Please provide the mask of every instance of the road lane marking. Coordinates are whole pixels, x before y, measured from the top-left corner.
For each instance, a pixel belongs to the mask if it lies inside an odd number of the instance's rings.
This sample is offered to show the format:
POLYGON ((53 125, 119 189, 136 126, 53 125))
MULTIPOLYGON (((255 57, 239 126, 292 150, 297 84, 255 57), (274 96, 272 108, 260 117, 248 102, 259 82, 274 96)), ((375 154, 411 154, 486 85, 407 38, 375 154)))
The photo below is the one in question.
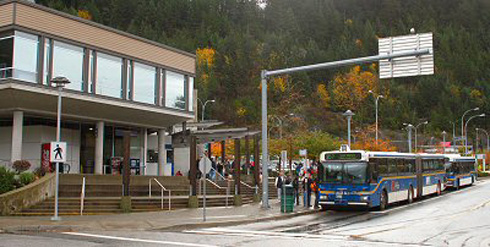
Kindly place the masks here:
POLYGON ((315 235, 304 233, 287 233, 279 232, 257 231, 252 231, 240 230, 221 228, 208 228, 210 229, 197 230, 193 230, 183 231, 187 233, 208 235, 231 236, 249 237, 264 238, 275 238, 292 240, 305 239, 312 241, 319 241, 324 242, 328 241, 333 242, 349 243, 366 244, 376 244, 376 246, 415 246, 419 247, 422 246, 429 246, 425 244, 410 243, 390 242, 384 242, 373 240, 362 239, 357 236, 324 235, 315 235))
POLYGON ((112 236, 93 234, 77 232, 63 232, 62 234, 68 235, 79 236, 97 238, 115 240, 123 241, 136 242, 147 243, 162 244, 179 246, 200 247, 218 247, 215 245, 198 244, 192 243, 179 242, 167 241, 156 240, 144 239, 134 238, 122 237, 112 236))
MULTIPOLYGON (((227 216, 206 216, 206 219, 215 219, 232 218, 240 218, 249 217, 249 215, 231 215, 227 216)), ((202 219, 202 217, 193 217, 195 218, 190 218, 193 219, 202 219)))

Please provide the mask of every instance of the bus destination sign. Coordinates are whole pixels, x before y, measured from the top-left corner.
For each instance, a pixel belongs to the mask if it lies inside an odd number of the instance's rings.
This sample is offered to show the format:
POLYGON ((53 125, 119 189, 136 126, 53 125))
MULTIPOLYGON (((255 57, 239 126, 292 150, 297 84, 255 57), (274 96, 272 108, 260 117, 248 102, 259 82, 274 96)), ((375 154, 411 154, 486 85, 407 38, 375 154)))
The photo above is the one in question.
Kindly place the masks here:
POLYGON ((328 153, 330 154, 325 154, 325 160, 360 160, 361 158, 361 153, 328 153))

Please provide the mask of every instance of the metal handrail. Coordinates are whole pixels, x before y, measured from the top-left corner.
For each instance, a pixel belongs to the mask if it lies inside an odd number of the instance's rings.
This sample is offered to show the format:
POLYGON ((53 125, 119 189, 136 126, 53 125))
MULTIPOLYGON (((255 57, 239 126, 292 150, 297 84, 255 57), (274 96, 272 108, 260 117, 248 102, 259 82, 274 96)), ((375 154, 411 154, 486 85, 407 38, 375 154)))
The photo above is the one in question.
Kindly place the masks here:
POLYGON ((80 197, 81 201, 80 199, 81 202, 80 207, 80 215, 83 215, 84 206, 85 192, 86 183, 86 179, 84 176, 82 179, 82 180, 81 199, 80 197))
POLYGON ((255 189, 256 188, 242 181, 240 181, 241 184, 251 189, 255 189))
POLYGON ((230 190, 229 186, 230 184, 231 183, 227 182, 227 187, 222 187, 217 184, 211 180, 207 179, 205 180, 208 181, 214 186, 219 189, 224 190, 222 189, 226 190, 226 199, 225 206, 228 207, 228 203, 230 190))
POLYGON ((216 175, 217 174, 222 178, 224 179, 222 180, 230 180, 228 179, 218 172, 215 168, 211 167, 211 169, 215 171, 216 175))
POLYGON ((161 209, 165 208, 164 207, 164 191, 168 192, 169 196, 168 197, 169 200, 168 205, 168 209, 170 212, 171 208, 171 190, 168 189, 163 186, 156 178, 153 178, 149 180, 149 198, 151 198, 152 194, 152 181, 154 181, 160 186, 161 190, 161 209))

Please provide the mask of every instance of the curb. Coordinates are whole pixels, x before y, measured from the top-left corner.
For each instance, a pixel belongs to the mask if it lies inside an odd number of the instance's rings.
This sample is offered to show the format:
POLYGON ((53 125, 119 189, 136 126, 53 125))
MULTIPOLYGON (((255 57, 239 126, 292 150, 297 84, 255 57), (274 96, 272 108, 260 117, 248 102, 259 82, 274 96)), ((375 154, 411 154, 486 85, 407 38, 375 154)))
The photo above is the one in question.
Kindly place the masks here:
POLYGON ((156 227, 148 230, 159 231, 173 231, 190 230, 198 228, 221 227, 231 226, 235 225, 246 224, 261 222, 266 221, 279 220, 291 218, 298 216, 308 215, 313 214, 320 212, 320 209, 312 209, 314 210, 303 211, 301 212, 284 214, 269 216, 261 218, 248 219, 244 220, 235 220, 216 222, 206 222, 187 224, 177 225, 165 227, 156 227))
POLYGON ((69 225, 39 225, 35 226, 31 225, 32 226, 23 226, 7 227, 0 230, 0 232, 14 234, 21 234, 24 232, 33 232, 37 233, 42 232, 69 232, 78 231, 89 230, 88 228, 84 227, 75 226, 69 225))

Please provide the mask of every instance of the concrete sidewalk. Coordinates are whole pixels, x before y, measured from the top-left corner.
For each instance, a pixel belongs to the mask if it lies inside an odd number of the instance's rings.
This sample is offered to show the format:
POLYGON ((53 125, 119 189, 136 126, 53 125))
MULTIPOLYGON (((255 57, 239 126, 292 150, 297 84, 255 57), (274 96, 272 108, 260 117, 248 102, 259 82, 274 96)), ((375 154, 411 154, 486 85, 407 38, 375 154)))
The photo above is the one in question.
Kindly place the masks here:
POLYGON ((4 231, 52 231, 111 230, 167 230, 188 229, 200 227, 207 227, 232 225, 287 218, 302 215, 316 213, 319 210, 307 209, 301 206, 296 206, 293 213, 280 213, 280 203, 274 199, 270 201, 272 207, 267 210, 261 208, 261 204, 251 204, 238 207, 229 207, 207 208, 206 213, 207 219, 205 223, 203 220, 203 212, 202 208, 196 209, 183 209, 168 211, 106 215, 74 216, 63 216, 61 221, 51 221, 49 217, 0 217, 0 229, 4 231))

